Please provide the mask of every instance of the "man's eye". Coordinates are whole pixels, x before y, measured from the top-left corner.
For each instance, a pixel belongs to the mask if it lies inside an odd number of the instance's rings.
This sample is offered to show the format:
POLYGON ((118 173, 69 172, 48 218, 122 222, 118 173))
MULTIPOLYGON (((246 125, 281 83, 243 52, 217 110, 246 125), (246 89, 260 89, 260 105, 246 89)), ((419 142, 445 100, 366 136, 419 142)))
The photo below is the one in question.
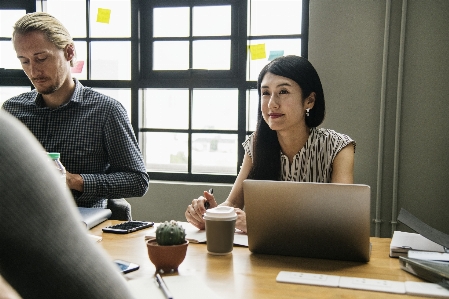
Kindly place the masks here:
POLYGON ((47 57, 43 57, 45 58, 37 58, 38 63, 39 62, 42 62, 46 60, 47 57))

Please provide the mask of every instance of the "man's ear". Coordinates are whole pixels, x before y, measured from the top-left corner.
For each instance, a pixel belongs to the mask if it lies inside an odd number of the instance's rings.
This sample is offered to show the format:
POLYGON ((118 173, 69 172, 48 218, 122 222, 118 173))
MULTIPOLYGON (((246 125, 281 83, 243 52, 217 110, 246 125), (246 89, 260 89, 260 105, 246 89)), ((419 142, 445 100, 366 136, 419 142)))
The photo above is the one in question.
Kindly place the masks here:
POLYGON ((309 96, 305 99, 304 107, 307 109, 307 108, 312 109, 314 107, 316 94, 314 93, 316 92, 311 92, 309 96))
POLYGON ((75 57, 75 48, 73 44, 67 44, 64 50, 64 54, 67 60, 70 61, 75 57))

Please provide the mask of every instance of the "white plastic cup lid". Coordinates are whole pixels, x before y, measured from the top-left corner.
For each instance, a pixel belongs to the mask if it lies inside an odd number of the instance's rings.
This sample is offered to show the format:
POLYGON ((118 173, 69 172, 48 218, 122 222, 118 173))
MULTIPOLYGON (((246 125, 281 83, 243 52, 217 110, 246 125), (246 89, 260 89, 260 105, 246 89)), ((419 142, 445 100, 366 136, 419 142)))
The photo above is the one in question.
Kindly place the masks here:
POLYGON ((207 220, 233 220, 237 219, 237 215, 233 207, 223 206, 218 206, 218 207, 210 209, 208 209, 204 215, 204 219, 207 220))

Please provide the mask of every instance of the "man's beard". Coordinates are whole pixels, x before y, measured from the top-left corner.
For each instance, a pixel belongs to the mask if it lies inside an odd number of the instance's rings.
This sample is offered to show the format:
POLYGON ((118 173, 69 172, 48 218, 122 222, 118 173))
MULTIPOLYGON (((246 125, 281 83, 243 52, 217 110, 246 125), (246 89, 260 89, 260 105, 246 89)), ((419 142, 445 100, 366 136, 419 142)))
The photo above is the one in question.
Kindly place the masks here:
POLYGON ((51 86, 43 90, 38 90, 38 92, 44 95, 46 95, 54 93, 58 88, 57 86, 51 86))
POLYGON ((41 94, 46 95, 51 94, 58 90, 59 88, 60 87, 56 85, 52 85, 48 87, 38 87, 35 85, 36 90, 41 94))

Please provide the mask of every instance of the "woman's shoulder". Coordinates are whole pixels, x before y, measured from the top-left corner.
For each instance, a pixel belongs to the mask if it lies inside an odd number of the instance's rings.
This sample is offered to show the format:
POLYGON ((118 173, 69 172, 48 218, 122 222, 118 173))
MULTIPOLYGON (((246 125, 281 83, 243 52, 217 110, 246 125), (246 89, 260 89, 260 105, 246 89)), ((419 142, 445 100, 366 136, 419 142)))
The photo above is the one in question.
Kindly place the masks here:
POLYGON ((354 140, 349 136, 347 134, 336 132, 335 130, 323 128, 313 128, 312 131, 313 133, 314 131, 315 141, 325 142, 330 143, 339 148, 348 145, 352 143, 355 149, 356 144, 355 140, 354 140))
POLYGON ((252 150, 255 134, 255 132, 254 132, 248 136, 242 144, 243 147, 245 151, 248 155, 252 157, 252 150))
POLYGON ((345 134, 337 132, 335 130, 324 128, 312 128, 312 130, 318 138, 326 138, 324 139, 331 138, 339 138, 348 139, 352 140, 352 138, 345 134))

